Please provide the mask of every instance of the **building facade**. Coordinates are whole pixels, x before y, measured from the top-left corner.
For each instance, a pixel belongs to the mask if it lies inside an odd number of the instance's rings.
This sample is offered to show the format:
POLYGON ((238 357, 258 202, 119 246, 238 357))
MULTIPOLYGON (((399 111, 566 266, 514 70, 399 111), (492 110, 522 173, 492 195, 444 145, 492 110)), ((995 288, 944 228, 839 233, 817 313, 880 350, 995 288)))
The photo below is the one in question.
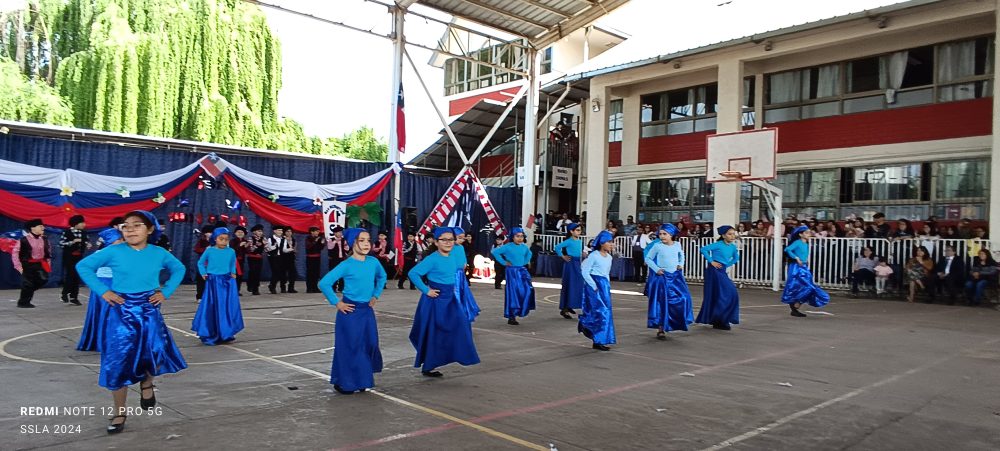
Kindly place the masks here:
POLYGON ((914 1, 645 60, 569 77, 590 81, 590 102, 599 112, 586 111, 582 167, 581 208, 588 211, 588 230, 601 230, 605 217, 622 218, 632 215, 640 222, 745 222, 759 218, 763 211, 754 188, 742 183, 705 183, 707 135, 770 127, 778 129, 777 178, 770 182, 783 189, 784 213, 832 220, 884 212, 891 218, 924 219, 932 215, 944 219, 972 218, 1000 224, 1000 201, 997 197, 1000 165, 996 118, 1000 105, 995 96, 996 32, 1000 18, 996 1, 948 0, 937 2, 914 1))

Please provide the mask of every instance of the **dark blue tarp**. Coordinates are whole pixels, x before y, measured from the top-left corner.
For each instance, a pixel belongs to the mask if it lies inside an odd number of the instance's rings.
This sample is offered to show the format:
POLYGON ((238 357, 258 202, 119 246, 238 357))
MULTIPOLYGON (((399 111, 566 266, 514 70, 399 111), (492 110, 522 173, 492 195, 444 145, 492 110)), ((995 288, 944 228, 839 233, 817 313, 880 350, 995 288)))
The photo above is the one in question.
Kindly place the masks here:
MULTIPOLYGON (((59 169, 74 169, 87 172, 117 176, 149 176, 181 168, 191 163, 205 154, 188 151, 146 148, 7 134, 0 134, 0 159, 37 166, 59 169)), ((226 160, 247 170, 274 177, 316 182, 320 184, 343 183, 358 179, 386 168, 388 163, 363 163, 316 159, 287 158, 279 155, 267 156, 252 156, 220 154, 226 160)), ((234 214, 227 206, 226 199, 235 200, 233 192, 223 186, 199 191, 194 185, 153 212, 161 219, 173 212, 186 212, 191 219, 200 213, 205 220, 211 215, 234 214), (191 205, 179 208, 177 199, 188 198, 191 205)), ((453 179, 420 176, 403 172, 401 177, 400 206, 416 207, 418 219, 422 222, 453 179)), ((191 268, 194 264, 193 246, 196 240, 194 228, 204 226, 191 221, 181 223, 167 223, 167 233, 172 244, 174 255, 191 268)), ((520 191, 513 188, 488 188, 487 192, 507 227, 520 213, 520 191)), ((20 286, 20 277, 13 268, 9 254, 0 253, 0 288, 14 288, 20 286)), ((61 251, 58 246, 59 230, 51 229, 49 235, 54 257, 50 286, 57 286, 61 278, 61 251)), ((382 229, 391 232, 395 223, 391 215, 391 189, 386 189, 378 199, 384 210, 382 229)), ((21 223, 5 216, 0 204, 0 233, 21 229, 21 223)), ((305 276, 303 244, 304 235, 299 235, 298 270, 301 279, 305 276)), ((481 208, 475 208, 473 218, 476 231, 488 224, 481 208)), ((238 213, 247 217, 248 227, 261 221, 246 207, 238 213)), ((88 229, 101 229, 107 224, 88 224, 88 229)), ((478 233, 477 249, 486 242, 478 233)), ((91 241, 96 242, 96 233, 89 233, 91 241)), ((270 277, 265 263, 264 278, 270 277)), ((265 223, 266 234, 270 234, 269 224, 265 223)), ((484 247, 479 251, 483 253, 488 249, 484 247)))

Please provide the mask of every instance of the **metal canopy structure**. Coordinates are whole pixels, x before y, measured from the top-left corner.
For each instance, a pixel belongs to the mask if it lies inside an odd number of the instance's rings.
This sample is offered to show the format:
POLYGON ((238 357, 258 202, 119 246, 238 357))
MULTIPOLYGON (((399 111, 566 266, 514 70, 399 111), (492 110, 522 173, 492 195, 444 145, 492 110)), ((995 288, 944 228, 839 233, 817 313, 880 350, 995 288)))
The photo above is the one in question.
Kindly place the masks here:
POLYGON ((486 26, 527 39, 532 46, 538 49, 542 49, 575 31, 589 24, 613 10, 625 4, 629 0, 401 0, 396 3, 401 7, 405 8, 413 4, 419 4, 486 26))

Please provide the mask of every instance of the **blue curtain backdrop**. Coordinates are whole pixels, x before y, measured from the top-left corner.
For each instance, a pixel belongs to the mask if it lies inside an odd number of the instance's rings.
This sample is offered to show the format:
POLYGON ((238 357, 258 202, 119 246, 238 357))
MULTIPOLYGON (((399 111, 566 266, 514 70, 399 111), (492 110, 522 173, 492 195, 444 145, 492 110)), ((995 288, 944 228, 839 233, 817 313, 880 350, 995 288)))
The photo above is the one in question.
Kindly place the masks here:
MULTIPOLYGON (((47 168, 70 169, 116 176, 148 176, 166 172, 186 166, 205 154, 195 152, 69 141, 56 139, 8 134, 0 134, 0 159, 47 168)), ((175 199, 156 209, 154 213, 163 220, 172 212, 185 212, 188 216, 188 222, 167 223, 166 233, 171 241, 173 254, 189 267, 186 283, 193 281, 195 258, 192 250, 196 240, 195 229, 208 225, 208 217, 212 215, 244 215, 247 220, 247 228, 261 222, 265 227, 265 236, 270 235, 270 224, 263 222, 245 206, 238 212, 227 208, 226 199, 237 201, 233 192, 214 180, 212 189, 198 189, 194 184, 175 199), (188 207, 178 207, 178 200, 187 198, 190 202, 188 207), (200 213, 204 219, 201 225, 193 219, 200 213)), ((387 163, 362 163, 315 159, 288 158, 279 155, 267 156, 251 156, 220 154, 227 161, 251 171, 279 178, 312 181, 322 184, 350 182, 389 167, 387 163)), ((401 176, 401 206, 416 207, 421 222, 450 185, 452 179, 420 176, 403 172, 401 176)), ((486 188, 507 227, 520 212, 520 191, 512 188, 486 188)), ((14 269, 9 254, 0 253, 0 290, 20 287, 20 277, 14 269)), ((54 258, 49 287, 58 286, 62 278, 61 250, 57 244, 61 230, 51 229, 47 233, 54 258)), ((391 189, 387 188, 378 199, 384 210, 381 229, 392 233, 395 221, 391 214, 391 189)), ((5 216, 0 204, 0 233, 22 229, 22 223, 5 216)), ((305 275, 304 235, 298 235, 298 272, 302 280, 305 275)), ((473 222, 478 230, 488 224, 483 209, 476 207, 473 222)), ((107 225, 88 223, 88 230, 99 230, 107 225)), ((265 262, 263 278, 270 278, 269 268, 265 262)), ((96 242, 96 233, 88 233, 91 242, 96 242)), ((324 261, 323 271, 329 270, 324 261)))

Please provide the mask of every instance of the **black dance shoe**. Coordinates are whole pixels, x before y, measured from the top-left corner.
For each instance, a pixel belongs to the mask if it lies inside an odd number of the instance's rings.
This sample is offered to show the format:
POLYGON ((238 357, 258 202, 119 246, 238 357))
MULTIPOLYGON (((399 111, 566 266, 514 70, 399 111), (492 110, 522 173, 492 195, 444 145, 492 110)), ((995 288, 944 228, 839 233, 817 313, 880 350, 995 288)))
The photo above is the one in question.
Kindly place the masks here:
POLYGON ((140 384, 141 394, 140 405, 142 409, 149 409, 155 407, 156 404, 155 391, 154 392, 155 385, 151 384, 150 386, 144 387, 140 384), (151 397, 147 398, 143 396, 144 392, 148 389, 151 393, 151 397))
POLYGON ((18 304, 17 307, 20 308, 35 308, 36 306, 30 303, 26 303, 28 304, 18 304))
POLYGON ((666 340, 667 338, 667 337, 664 331, 658 331, 656 335, 656 338, 660 340, 666 340))
POLYGON ((507 323, 509 325, 519 325, 519 322, 514 318, 510 318, 507 323))
POLYGON ((259 290, 255 290, 250 293, 253 295, 260 295, 260 294, 259 290))
POLYGON ((729 323, 721 322, 715 322, 717 323, 713 323, 713 328, 716 329, 723 330, 727 330, 725 331, 731 330, 731 327, 729 323))
POLYGON ((610 351, 610 348, 607 346, 599 344, 594 343, 592 347, 593 349, 603 351, 610 351))
POLYGON ((70 301, 67 294, 62 294, 61 297, 62 302, 67 303, 71 302, 70 301))
POLYGON ((790 315, 794 317, 804 317, 808 316, 804 313, 793 307, 792 309, 791 307, 791 311, 790 315))
POLYGON ((77 306, 81 306, 82 305, 80 301, 77 299, 70 299, 69 303, 70 302, 73 305, 77 306))
POLYGON ((426 377, 437 378, 444 376, 441 372, 434 370, 431 371, 422 371, 422 375, 426 377))
MULTIPOLYGON (((275 288, 273 287, 269 287, 269 290, 270 294, 277 294, 277 292, 275 288)), ((284 290, 281 291, 284 292, 284 290)))
POLYGON ((349 395, 354 394, 354 392, 345 390, 341 387, 340 386, 335 384, 334 389, 339 393, 345 395, 349 395))
POLYGON ((287 291, 287 293, 298 293, 298 291, 293 288, 289 288, 287 291))
POLYGON ((125 419, 128 418, 124 415, 118 415, 111 419, 107 428, 107 432, 110 436, 110 434, 115 434, 123 432, 125 428, 125 419), (123 418, 123 422, 116 424, 113 423, 116 418, 123 418))
POLYGON ((573 309, 571 308, 567 308, 569 309, 566 309, 568 313, 576 315, 578 313, 573 309))
POLYGON ((566 309, 564 309, 560 311, 560 314, 563 318, 568 319, 573 319, 568 312, 568 310, 566 309))

